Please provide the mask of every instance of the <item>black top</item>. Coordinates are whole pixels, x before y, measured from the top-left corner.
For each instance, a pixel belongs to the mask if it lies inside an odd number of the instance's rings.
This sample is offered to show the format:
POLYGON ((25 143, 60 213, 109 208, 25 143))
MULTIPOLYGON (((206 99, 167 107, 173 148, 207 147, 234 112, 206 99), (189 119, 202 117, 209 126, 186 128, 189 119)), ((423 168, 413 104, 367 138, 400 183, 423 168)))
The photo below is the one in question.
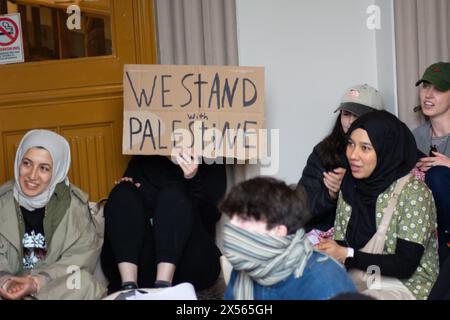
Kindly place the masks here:
MULTIPOLYGON (((382 275, 402 279, 407 279, 411 277, 417 268, 424 251, 424 247, 417 243, 397 238, 397 241, 395 254, 370 254, 355 250, 353 258, 347 258, 345 262, 346 267, 351 268, 355 268, 361 270, 367 270, 368 267, 375 265, 379 267, 382 275)), ((347 246, 347 244, 343 241, 337 241, 340 245, 347 246)))
POLYGON ((44 230, 43 224, 45 213, 45 208, 40 208, 33 211, 29 211, 21 206, 20 208, 23 216, 25 227, 25 232, 24 236, 22 240, 23 248, 23 265, 24 269, 33 269, 39 261, 45 258, 47 247, 44 230))
POLYGON ((220 218, 220 212, 217 208, 218 203, 222 198, 226 190, 226 176, 225 165, 216 163, 208 164, 204 160, 199 166, 197 174, 191 179, 184 179, 182 168, 173 163, 168 157, 153 155, 151 156, 134 156, 129 163, 128 167, 124 174, 125 177, 132 177, 135 183, 141 183, 139 190, 142 193, 146 209, 153 211, 158 192, 163 187, 172 183, 183 183, 189 191, 193 197, 194 205, 198 208, 203 222, 206 227, 213 226, 220 218))
MULTIPOLYGON (((336 213, 337 199, 332 199, 329 194, 328 190, 323 181, 323 173, 327 171, 322 162, 320 157, 321 143, 320 143, 314 147, 313 151, 308 158, 307 163, 303 171, 302 176, 298 184, 304 186, 308 196, 308 204, 312 217, 309 223, 304 227, 308 233, 311 229, 317 229, 325 231, 332 227, 333 227, 336 213)), ((345 154, 338 155, 341 159, 342 163, 345 163, 345 154)))

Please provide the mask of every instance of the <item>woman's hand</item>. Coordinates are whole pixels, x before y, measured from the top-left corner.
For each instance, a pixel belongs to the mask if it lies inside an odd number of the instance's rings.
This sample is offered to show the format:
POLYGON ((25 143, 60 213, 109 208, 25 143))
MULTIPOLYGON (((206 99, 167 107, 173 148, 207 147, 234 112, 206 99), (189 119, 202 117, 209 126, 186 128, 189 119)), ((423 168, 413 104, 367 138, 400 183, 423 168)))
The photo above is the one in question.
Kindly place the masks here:
POLYGON ((347 254, 347 248, 339 245, 334 240, 328 239, 322 239, 319 244, 315 245, 318 250, 327 254, 343 264, 344 264, 347 254))
POLYGON ((183 171, 185 180, 186 179, 192 179, 196 175, 198 170, 199 162, 192 154, 190 151, 184 150, 176 154, 176 161, 183 171))
MULTIPOLYGON (((129 182, 133 183, 133 178, 129 177, 124 177, 120 178, 121 179, 115 181, 115 185, 119 184, 123 182, 129 182)), ((142 185, 139 183, 134 183, 134 185, 138 188, 142 185)))
POLYGON ((332 199, 336 199, 340 189, 340 187, 346 171, 347 170, 341 167, 340 167, 338 168, 337 168, 332 171, 323 173, 324 176, 323 181, 325 185, 329 191, 329 194, 332 199))
POLYGON ((7 281, 0 290, 0 294, 3 299, 14 300, 18 300, 38 292, 38 284, 36 280, 32 276, 28 275, 28 276, 17 277, 13 277, 7 280, 7 281))
POLYGON ((449 167, 450 169, 450 158, 445 155, 438 152, 433 152, 434 156, 435 157, 425 157, 420 159, 416 166, 422 171, 425 172, 429 170, 431 168, 435 166, 442 166, 449 167))

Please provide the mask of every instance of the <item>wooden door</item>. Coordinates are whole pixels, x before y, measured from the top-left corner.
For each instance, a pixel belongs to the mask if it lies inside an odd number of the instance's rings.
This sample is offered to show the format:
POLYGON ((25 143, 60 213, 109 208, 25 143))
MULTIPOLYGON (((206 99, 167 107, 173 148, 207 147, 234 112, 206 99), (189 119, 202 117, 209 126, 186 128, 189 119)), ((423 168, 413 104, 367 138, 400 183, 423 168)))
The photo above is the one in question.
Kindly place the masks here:
MULTIPOLYGON (((72 155, 72 163, 69 175, 72 183, 89 193, 91 200, 97 200, 108 195, 113 183, 124 171, 129 158, 122 155, 121 147, 123 112, 123 93, 122 89, 123 65, 129 63, 156 63, 156 42, 153 4, 152 0, 107 0, 110 13, 112 54, 92 57, 88 54, 82 58, 68 58, 64 56, 51 60, 25 62, 20 64, 0 65, 0 184, 13 178, 13 166, 16 149, 23 135, 30 129, 41 128, 53 130, 66 137, 70 144, 72 155)), ((53 40, 63 46, 64 38, 56 40, 57 34, 53 40)), ((58 52, 67 52, 58 47, 58 52)), ((43 0, 36 0, 42 5, 43 0)), ((56 16, 62 16, 59 11, 56 16)))

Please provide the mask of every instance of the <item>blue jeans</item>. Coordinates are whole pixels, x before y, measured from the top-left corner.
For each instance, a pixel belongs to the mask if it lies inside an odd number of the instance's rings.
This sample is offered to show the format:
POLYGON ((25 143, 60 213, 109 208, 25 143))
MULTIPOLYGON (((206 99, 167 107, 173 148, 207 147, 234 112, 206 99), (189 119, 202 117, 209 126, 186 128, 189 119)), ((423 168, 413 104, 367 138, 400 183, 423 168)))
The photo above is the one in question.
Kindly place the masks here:
POLYGON ((444 261, 450 254, 450 247, 449 249, 450 241, 450 168, 442 166, 432 167, 426 174, 425 182, 432 191, 437 210, 438 235, 439 243, 439 255, 440 265, 443 265, 444 261))

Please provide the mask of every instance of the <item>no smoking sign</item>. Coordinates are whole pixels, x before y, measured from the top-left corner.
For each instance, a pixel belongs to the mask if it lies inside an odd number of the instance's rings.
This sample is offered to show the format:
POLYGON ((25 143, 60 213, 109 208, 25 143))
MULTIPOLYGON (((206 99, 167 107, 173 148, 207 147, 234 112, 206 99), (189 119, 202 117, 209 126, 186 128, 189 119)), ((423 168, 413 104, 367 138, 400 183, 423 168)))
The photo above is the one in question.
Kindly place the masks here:
POLYGON ((16 41, 18 37, 19 33, 19 28, 17 24, 11 18, 7 17, 0 17, 0 46, 6 46, 10 45, 16 41))
POLYGON ((24 61, 23 51, 22 34, 20 22, 20 13, 5 15, 0 16, 0 64, 15 63, 24 61))

